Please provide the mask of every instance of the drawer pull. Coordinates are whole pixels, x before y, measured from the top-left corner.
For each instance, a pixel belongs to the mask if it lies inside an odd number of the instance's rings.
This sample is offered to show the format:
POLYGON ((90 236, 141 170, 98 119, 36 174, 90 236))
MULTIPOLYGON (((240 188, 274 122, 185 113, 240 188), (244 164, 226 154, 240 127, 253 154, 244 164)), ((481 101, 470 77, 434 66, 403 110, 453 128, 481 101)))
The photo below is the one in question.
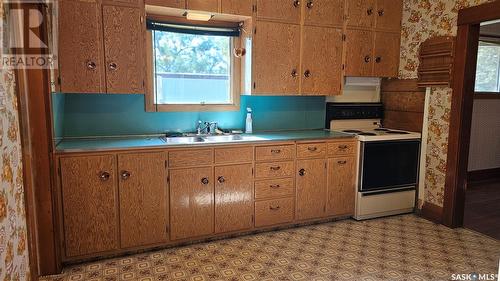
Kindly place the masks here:
POLYGON ((225 178, 223 176, 219 176, 221 177, 218 177, 218 182, 221 184, 225 182, 225 178))
POLYGON ((280 185, 278 184, 274 185, 270 185, 270 189, 271 188, 275 189, 280 188, 280 185))
POLYGON ((345 160, 341 161, 336 162, 341 165, 344 165, 348 162, 345 160))
POLYGON ((304 176, 305 174, 305 169, 300 169, 299 172, 299 176, 304 176))
POLYGON ((275 206, 277 207, 270 206, 269 209, 273 211, 276 211, 280 209, 280 206, 275 206))
POLYGON ((104 182, 109 180, 110 178, 110 174, 108 172, 104 171, 103 171, 99 173, 99 176, 100 180, 104 182))
POLYGON ((123 170, 125 171, 121 171, 121 178, 122 180, 126 180, 130 178, 131 174, 129 171, 123 170))
POLYGON ((293 6, 297 8, 298 7, 300 6, 300 1, 298 0, 294 0, 293 2, 293 6))
POLYGON ((276 154, 280 154, 281 152, 281 150, 279 149, 275 149, 271 150, 271 153, 276 154))
POLYGON ((275 167, 270 167, 270 170, 275 171, 277 171, 281 169, 281 167, 279 166, 273 166, 275 167))
POLYGON ((344 150, 348 148, 348 146, 346 145, 339 145, 338 148, 342 150, 344 150))
POLYGON ((318 150, 318 148, 316 147, 308 147, 308 150, 312 152, 314 152, 318 150))
POLYGON ((206 178, 202 178, 201 181, 201 183, 204 185, 208 185, 209 183, 209 179, 205 177, 206 178))

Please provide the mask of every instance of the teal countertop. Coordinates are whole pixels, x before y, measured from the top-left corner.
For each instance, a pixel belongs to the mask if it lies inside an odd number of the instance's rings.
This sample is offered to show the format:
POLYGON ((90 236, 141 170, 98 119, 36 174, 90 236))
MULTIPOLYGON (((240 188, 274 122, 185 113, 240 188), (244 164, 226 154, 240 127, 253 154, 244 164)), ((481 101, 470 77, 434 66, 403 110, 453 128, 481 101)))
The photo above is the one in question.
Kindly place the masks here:
POLYGON ((293 141, 326 139, 349 138, 353 138, 353 135, 340 132, 321 130, 305 130, 301 131, 290 131, 268 132, 249 134, 242 134, 245 136, 252 136, 252 140, 234 140, 223 142, 204 142, 188 144, 175 144, 166 142, 158 136, 105 137, 99 138, 62 139, 56 146, 56 152, 64 153, 67 152, 81 152, 106 151, 128 149, 164 148, 177 147, 186 147, 222 145, 226 145, 246 143, 254 143, 274 141, 293 141))

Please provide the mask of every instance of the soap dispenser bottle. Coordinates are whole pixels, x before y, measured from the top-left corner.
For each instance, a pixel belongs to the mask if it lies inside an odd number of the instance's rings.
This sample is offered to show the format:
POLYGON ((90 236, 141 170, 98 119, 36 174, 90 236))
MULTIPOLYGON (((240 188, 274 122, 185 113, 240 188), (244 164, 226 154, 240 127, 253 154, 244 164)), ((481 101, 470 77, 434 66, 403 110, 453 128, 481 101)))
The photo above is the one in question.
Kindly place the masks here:
POLYGON ((245 133, 250 134, 253 132, 253 125, 252 114, 252 110, 251 108, 247 108, 247 112, 245 128, 245 133))

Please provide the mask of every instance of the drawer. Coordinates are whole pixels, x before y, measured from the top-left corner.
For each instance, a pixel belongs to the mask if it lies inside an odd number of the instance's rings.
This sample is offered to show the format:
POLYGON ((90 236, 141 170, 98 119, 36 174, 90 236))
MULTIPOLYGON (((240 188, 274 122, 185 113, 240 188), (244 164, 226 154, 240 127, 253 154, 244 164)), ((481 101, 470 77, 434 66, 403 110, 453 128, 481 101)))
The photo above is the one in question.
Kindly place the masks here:
POLYGON ((255 202, 255 226, 258 227, 267 226, 290 222, 293 220, 294 214, 294 198, 286 198, 282 199, 276 199, 272 200, 262 201, 255 202))
POLYGON ((186 150, 173 151, 169 152, 169 166, 172 167, 195 166, 209 165, 213 164, 213 149, 190 149, 186 150))
POLYGON ((294 183, 293 178, 286 178, 284 179, 276 179, 259 181, 255 182, 255 199, 260 199, 281 197, 292 196, 294 195, 294 183))
POLYGON ((324 157, 326 156, 326 152, 327 146, 326 148, 326 143, 308 143, 306 144, 298 144, 297 147, 297 157, 300 158, 309 158, 320 157, 324 157))
POLYGON ((218 164, 226 163, 245 162, 253 162, 253 147, 229 147, 225 148, 215 148, 215 163, 218 164))
POLYGON ((275 146, 268 146, 256 147, 256 160, 259 161, 288 160, 294 158, 294 145, 277 145, 275 146))
POLYGON ((294 161, 289 161, 285 162, 262 163, 257 163, 255 167, 255 178, 270 178, 285 177, 289 177, 293 175, 294 165, 294 161))
POLYGON ((355 154, 356 152, 356 142, 338 142, 328 143, 328 156, 335 156, 342 155, 355 154))

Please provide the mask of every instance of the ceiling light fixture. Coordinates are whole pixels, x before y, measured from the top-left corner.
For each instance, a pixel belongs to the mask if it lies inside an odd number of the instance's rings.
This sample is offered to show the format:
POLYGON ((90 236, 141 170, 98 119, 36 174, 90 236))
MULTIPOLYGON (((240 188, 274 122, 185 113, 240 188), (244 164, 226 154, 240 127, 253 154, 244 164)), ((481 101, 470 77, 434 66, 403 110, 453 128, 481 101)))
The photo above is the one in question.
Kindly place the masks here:
POLYGON ((186 17, 188 20, 201 21, 209 21, 213 16, 212 14, 202 13, 197 12, 193 12, 189 11, 191 12, 186 12, 186 17))

